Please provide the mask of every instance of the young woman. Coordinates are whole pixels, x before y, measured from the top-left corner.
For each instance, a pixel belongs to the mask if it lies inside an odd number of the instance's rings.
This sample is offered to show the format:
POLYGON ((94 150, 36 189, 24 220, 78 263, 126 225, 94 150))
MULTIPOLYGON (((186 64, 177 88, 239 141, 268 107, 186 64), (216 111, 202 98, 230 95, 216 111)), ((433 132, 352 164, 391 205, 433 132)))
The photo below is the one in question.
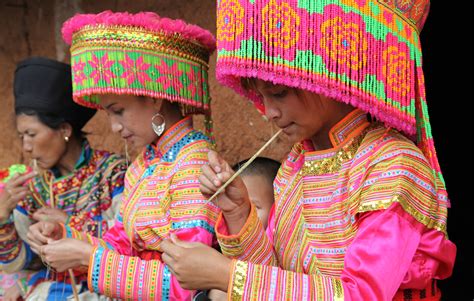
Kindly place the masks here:
POLYGON ((71 44, 71 60, 74 73, 74 99, 87 106, 99 106, 108 112, 112 128, 133 145, 143 149, 127 171, 123 207, 114 227, 100 240, 65 227, 64 232, 55 224, 45 222, 29 229, 32 239, 37 242, 36 247, 50 265, 60 271, 73 267, 89 267, 89 289, 114 298, 156 300, 189 300, 195 293, 181 288, 161 259, 160 243, 172 233, 187 241, 212 245, 215 240, 214 226, 219 209, 212 204, 202 207, 207 199, 200 193, 198 177, 202 166, 207 164, 207 154, 211 146, 210 138, 193 128, 191 113, 205 113, 209 118, 210 100, 207 78, 209 56, 215 48, 215 40, 209 32, 193 25, 189 25, 180 20, 172 20, 147 12, 135 14, 105 12, 95 15, 77 15, 64 24, 63 33, 65 40, 71 44), (64 234, 77 239, 64 239, 45 245, 48 237, 59 238, 58 234, 64 234))
MULTIPOLYGON (((67 273, 49 273, 32 251, 27 236, 28 226, 37 221, 49 220, 64 224, 71 228, 88 233, 92 236, 99 237, 112 225, 120 205, 126 167, 126 162, 119 156, 107 152, 92 149, 81 130, 90 118, 95 114, 95 110, 82 107, 72 101, 71 66, 48 58, 34 57, 20 62, 16 69, 14 83, 16 125, 25 156, 35 163, 31 172, 16 175, 7 182, 0 194, 0 223, 1 269, 10 273, 25 269, 37 270, 31 276, 24 290, 29 292, 28 297, 42 299, 64 297, 72 293, 71 281, 67 273)), ((86 278, 78 275, 76 280, 78 284, 86 278)))
MULTIPOLYGON (((426 104, 418 33, 421 29, 429 6, 428 1, 412 1, 409 5, 396 1, 223 1, 218 3, 218 53, 217 74, 220 81, 252 99, 258 108, 295 144, 275 179, 275 205, 265 232, 240 178, 236 179, 215 201, 223 211, 215 227, 221 248, 227 258, 201 245, 184 243, 176 237, 163 243, 163 258, 185 288, 202 288, 211 286, 228 292, 231 300, 440 300, 440 293, 435 281, 451 276, 456 247, 446 237, 447 196, 431 136, 426 104)), ((233 173, 228 164, 215 153, 211 153, 200 180, 203 193, 212 195, 233 173)))

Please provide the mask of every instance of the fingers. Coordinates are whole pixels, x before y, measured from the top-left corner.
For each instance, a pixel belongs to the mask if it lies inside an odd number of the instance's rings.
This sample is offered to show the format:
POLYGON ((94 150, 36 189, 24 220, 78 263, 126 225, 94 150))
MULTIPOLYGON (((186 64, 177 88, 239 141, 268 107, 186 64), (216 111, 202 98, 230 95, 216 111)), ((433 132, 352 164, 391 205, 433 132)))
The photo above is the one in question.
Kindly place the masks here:
POLYGON ((10 195, 10 202, 14 202, 16 203, 20 200, 27 196, 27 195, 31 194, 31 190, 30 192, 29 188, 23 186, 20 186, 16 187, 7 189, 7 191, 10 195))
POLYGON ((45 222, 43 223, 42 224, 41 231, 44 236, 48 238, 50 238, 55 231, 56 229, 56 224, 54 223, 49 222, 45 222))
POLYGON ((216 173, 218 173, 222 171, 224 166, 222 166, 225 162, 220 156, 218 153, 212 150, 211 149, 208 153, 208 156, 209 164, 216 173))
POLYGON ((29 173, 19 174, 15 174, 8 183, 9 188, 13 188, 15 187, 22 186, 25 182, 34 177, 37 175, 36 172, 27 172, 29 173))
POLYGON ((171 259, 175 259, 180 256, 182 249, 182 248, 173 243, 170 239, 167 239, 162 242, 161 241, 160 247, 163 252, 163 253, 162 257, 166 255, 166 257, 170 257, 171 259))
POLYGON ((47 242, 48 238, 41 233, 41 226, 42 228, 41 222, 30 226, 29 230, 27 234, 27 238, 28 242, 31 247, 35 252, 35 253, 39 253, 40 247, 48 243, 47 242))
POLYGON ((218 187, 212 183, 210 179, 204 175, 202 173, 199 177, 200 187, 201 192, 204 194, 211 195, 215 193, 218 189, 218 187))

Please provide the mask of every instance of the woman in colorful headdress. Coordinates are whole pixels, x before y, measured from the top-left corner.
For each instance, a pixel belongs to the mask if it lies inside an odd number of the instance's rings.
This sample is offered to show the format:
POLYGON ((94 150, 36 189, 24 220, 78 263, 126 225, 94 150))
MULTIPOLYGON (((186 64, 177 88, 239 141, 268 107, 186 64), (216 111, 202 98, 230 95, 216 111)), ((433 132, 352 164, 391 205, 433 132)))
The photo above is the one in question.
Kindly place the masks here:
MULTIPOLYGON (((208 31, 182 21, 163 18, 152 12, 130 13, 113 13, 108 11, 95 15, 77 15, 66 22, 63 27, 63 35, 66 42, 71 43, 71 61, 73 72, 74 98, 77 103, 105 109, 109 116, 112 128, 135 147, 142 147, 142 151, 128 169, 125 182, 124 203, 115 226, 100 240, 66 227, 63 232, 66 239, 41 247, 46 261, 59 270, 79 265, 89 267, 89 289, 114 298, 133 299, 187 300, 193 296, 194 292, 182 289, 167 267, 161 260, 160 243, 172 233, 187 241, 199 242, 209 245, 216 244, 214 228, 219 209, 213 204, 203 206, 207 199, 200 193, 198 177, 202 166, 208 163, 207 154, 211 146, 210 138, 193 128, 191 113, 203 113, 208 119, 210 115, 210 98, 208 86, 208 60, 215 47, 215 39, 208 31)), ((54 227, 53 232, 47 234, 57 238, 58 227, 54 227)))
MULTIPOLYGON (((16 124, 25 157, 31 160, 32 166, 28 167, 16 164, 4 171, 0 193, 0 263, 2 270, 10 273, 22 270, 35 270, 27 282, 22 282, 22 288, 30 299, 38 298, 45 300, 48 296, 52 298, 65 297, 72 293, 71 281, 69 273, 50 273, 32 250, 32 246, 27 238, 28 226, 37 221, 52 220, 100 238, 112 224, 117 213, 123 190, 126 165, 125 160, 116 154, 92 149, 82 131, 86 123, 92 118, 96 111, 76 104, 72 99, 71 66, 67 64, 46 58, 32 57, 19 63, 15 71, 14 86, 16 124)), ((84 273, 75 277, 78 283, 86 279, 84 273)))
MULTIPOLYGON (((403 1, 341 1, 221 0, 218 4, 217 26, 218 44, 217 76, 220 81, 248 98, 295 143, 275 179, 275 204, 265 233, 240 179, 234 181, 217 199, 223 215, 217 220, 216 231, 222 251, 230 260, 210 251, 204 256, 203 246, 193 250, 177 238, 162 243, 163 257, 187 288, 204 288, 214 281, 214 286, 228 292, 231 300, 439 300, 440 293, 435 280, 450 277, 457 248, 447 239, 446 226, 448 199, 432 139, 425 95, 419 34, 429 9, 429 0, 403 1), (193 266, 196 271, 195 252, 200 254, 199 276, 185 266, 193 266), (214 262, 213 273, 206 273, 207 262, 214 262), (203 274, 212 277, 204 283, 198 281, 203 274)), ((211 152, 209 168, 205 168, 201 181, 203 193, 212 194, 231 176, 231 168, 217 155, 211 152)))

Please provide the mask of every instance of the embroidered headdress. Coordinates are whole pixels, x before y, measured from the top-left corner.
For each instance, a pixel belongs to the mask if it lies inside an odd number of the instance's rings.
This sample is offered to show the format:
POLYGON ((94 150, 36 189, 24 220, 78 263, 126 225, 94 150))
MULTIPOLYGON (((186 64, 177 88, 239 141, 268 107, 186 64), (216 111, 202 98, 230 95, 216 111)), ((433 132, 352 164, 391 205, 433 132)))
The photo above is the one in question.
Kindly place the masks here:
POLYGON ((143 12, 132 14, 126 12, 116 13, 107 11, 97 14, 78 14, 64 23, 62 30, 64 40, 71 45, 71 59, 74 101, 89 107, 99 107, 100 94, 120 94, 144 96, 155 98, 161 98, 180 103, 186 113, 210 113, 210 97, 208 85, 208 65, 209 57, 215 48, 215 40, 211 33, 197 26, 187 24, 183 21, 163 18, 152 12, 143 12))
POLYGON ((443 179, 439 166, 432 138, 427 107, 419 35, 429 11, 429 0, 398 1, 394 0, 266 0, 259 1, 242 0, 218 0, 217 37, 218 55, 216 69, 218 80, 253 101, 259 111, 263 113, 265 109, 262 100, 251 90, 244 89, 241 78, 257 78, 274 83, 311 91, 350 104, 367 112, 390 127, 400 130, 416 141, 437 174, 440 197, 446 198, 443 179))

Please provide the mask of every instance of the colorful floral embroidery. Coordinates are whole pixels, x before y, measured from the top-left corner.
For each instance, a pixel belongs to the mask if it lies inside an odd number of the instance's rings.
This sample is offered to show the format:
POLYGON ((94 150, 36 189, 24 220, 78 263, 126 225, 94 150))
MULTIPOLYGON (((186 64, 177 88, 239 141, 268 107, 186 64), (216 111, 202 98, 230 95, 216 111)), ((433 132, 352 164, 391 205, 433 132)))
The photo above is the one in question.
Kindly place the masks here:
POLYGON ((175 89, 178 93, 183 87, 183 83, 179 80, 183 73, 183 71, 179 69, 179 62, 171 62, 171 66, 163 59, 160 65, 154 65, 160 75, 158 77, 156 81, 162 85, 163 91, 167 91, 171 87, 175 89))
POLYGON ((139 56, 135 62, 129 55, 125 55, 124 60, 118 62, 124 67, 124 71, 121 76, 121 77, 126 79, 128 85, 132 85, 136 78, 142 86, 145 86, 146 82, 151 81, 150 77, 147 73, 147 71, 151 65, 144 62, 142 56, 139 56))
POLYGON ((222 41, 221 39, 220 44, 223 48, 229 42, 233 42, 242 35, 243 29, 244 9, 240 4, 238 0, 223 0, 219 5, 219 12, 217 20, 217 28, 218 34, 222 36, 222 41))
POLYGON ((292 60, 296 53, 296 48, 295 46, 300 37, 300 17, 292 7, 287 3, 278 4, 275 0, 270 0, 270 2, 263 8, 261 13, 263 20, 261 26, 261 30, 264 41, 264 48, 269 55, 274 51, 283 57, 292 60))
POLYGON ((109 84, 111 83, 111 79, 115 77, 114 73, 110 70, 111 66, 116 62, 108 59, 108 54, 106 53, 99 59, 93 52, 92 57, 92 59, 88 62, 91 67, 95 69, 91 72, 90 77, 94 80, 94 84, 96 84, 102 79, 109 84))
POLYGON ((86 65, 86 63, 85 63, 80 60, 73 64, 72 67, 72 72, 73 82, 77 85, 82 85, 83 81, 87 79, 87 78, 84 72, 84 69, 86 65))
POLYGON ((334 18, 326 18, 321 27, 321 35, 320 44, 323 54, 324 61, 331 71, 336 72, 342 72, 347 75, 355 74, 353 71, 359 71, 367 64, 368 52, 368 42, 366 36, 359 33, 365 32, 364 23, 358 15, 352 13, 344 14, 339 6, 327 6, 324 14, 335 14, 334 18))
POLYGON ((386 47, 382 54, 382 78, 386 86, 387 97, 399 101, 405 100, 402 105, 406 104, 407 95, 411 89, 412 78, 410 78, 412 67, 412 62, 409 57, 409 50, 406 44, 399 41, 392 33, 387 35, 386 47))

